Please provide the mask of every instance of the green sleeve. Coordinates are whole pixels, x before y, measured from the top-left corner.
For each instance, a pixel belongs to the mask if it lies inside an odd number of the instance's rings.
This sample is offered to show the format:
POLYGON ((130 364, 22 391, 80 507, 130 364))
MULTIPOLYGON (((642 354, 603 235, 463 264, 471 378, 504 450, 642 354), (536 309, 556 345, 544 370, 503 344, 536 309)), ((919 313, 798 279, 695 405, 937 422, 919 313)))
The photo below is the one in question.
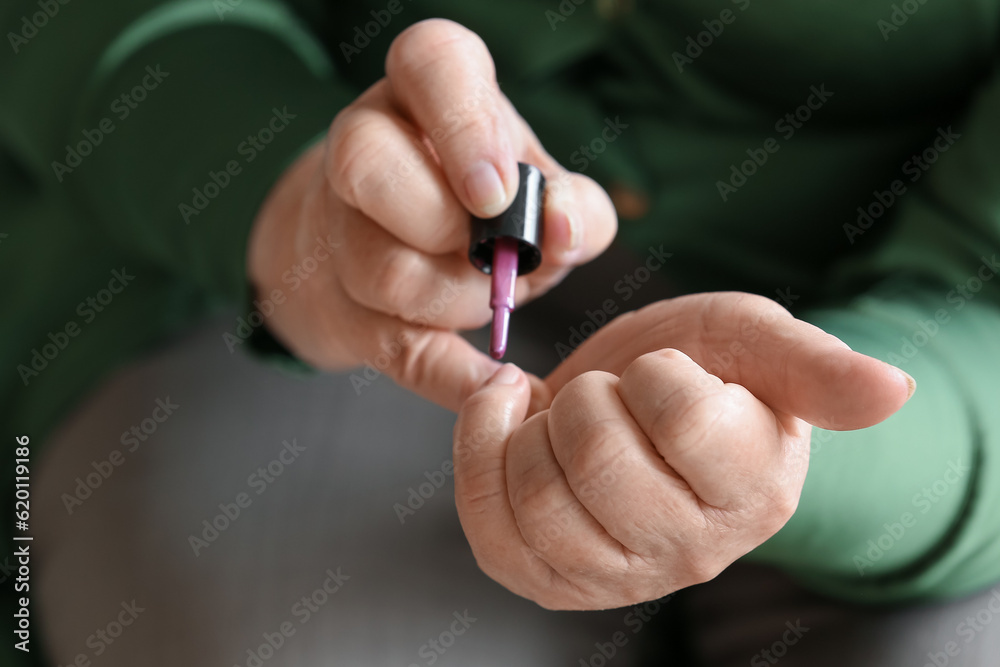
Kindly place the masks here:
MULTIPOLYGON (((0 5, 5 42, 0 52, 0 172, 2 196, 5 267, 16 273, 10 311, 18 316, 18 304, 32 316, 16 325, 25 334, 4 339, 3 357, 12 360, 2 386, 4 414, 15 434, 30 433, 37 444, 78 396, 115 365, 148 348, 209 302, 239 303, 247 299, 245 256, 248 234, 259 206, 286 166, 325 131, 335 114, 357 95, 330 63, 313 31, 283 2, 263 0, 232 2, 201 0, 103 0, 99 2, 8 0, 0 5), (73 320, 73 306, 99 276, 113 270, 136 271, 136 284, 74 342, 29 391, 13 369, 46 341, 45 334, 73 320), (31 249, 45 247, 45 233, 52 247, 32 256, 31 249), (23 27, 22 16, 42 25, 36 28, 23 27), (184 216, 181 205, 193 206, 197 213, 184 216)), ((35 623, 30 655, 15 649, 11 640, 0 653, 0 664, 40 663, 43 640, 35 623)), ((8 610, 14 594, 12 578, 4 575, 0 600, 8 610)), ((3 529, 5 569, 10 565, 10 529, 3 529)), ((3 461, 4 479, 11 479, 12 455, 3 461)), ((12 493, 0 505, 12 509, 12 493)))
MULTIPOLYGON (((320 43, 282 1, 247 0, 237 3, 180 0, 168 3, 118 2, 66 6, 17 53, 6 88, 19 94, 0 113, 0 130, 19 157, 45 184, 63 188, 125 255, 150 264, 210 295, 232 301, 246 299, 245 245, 256 210, 285 167, 326 129, 337 111, 356 97, 356 91, 338 79, 320 43)), ((17 2, 10 15, 29 12, 32 2, 17 2)))
POLYGON ((278 3, 245 1, 220 20, 212 4, 201 2, 171 3, 140 19, 108 47, 91 77, 72 132, 74 137, 108 119, 117 127, 77 170, 65 176, 110 234, 131 253, 148 259, 208 292, 232 300, 245 298, 245 249, 252 221, 267 192, 294 157, 326 128, 338 110, 356 96, 334 80, 332 68, 315 39, 278 3), (142 102, 124 100, 120 95, 136 93, 151 86, 142 102))
POLYGON ((861 431, 837 432, 814 429, 811 463, 799 509, 783 530, 747 558, 783 566, 820 590, 859 601, 887 602, 911 598, 958 596, 1000 581, 1000 391, 996 388, 1000 367, 1000 82, 995 78, 980 90, 962 117, 928 137, 927 147, 949 145, 914 183, 905 167, 900 178, 906 188, 888 212, 864 226, 845 224, 846 235, 884 234, 870 252, 839 265, 830 280, 840 297, 801 316, 848 342, 854 349, 900 366, 917 380, 917 392, 903 409, 884 423, 861 431))

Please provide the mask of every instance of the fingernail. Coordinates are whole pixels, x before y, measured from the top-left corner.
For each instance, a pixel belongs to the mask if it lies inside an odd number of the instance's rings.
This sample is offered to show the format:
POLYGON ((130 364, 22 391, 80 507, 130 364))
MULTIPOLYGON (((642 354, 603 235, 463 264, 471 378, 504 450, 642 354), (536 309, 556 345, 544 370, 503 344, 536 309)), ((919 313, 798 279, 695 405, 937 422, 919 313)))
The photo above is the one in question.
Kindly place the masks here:
POLYGON ((914 395, 916 388, 916 382, 914 378, 904 371, 897 368, 898 372, 903 376, 908 386, 908 392, 907 401, 914 395))
POLYGON ((465 178, 465 185, 468 197, 476 211, 482 217, 494 217, 506 210, 506 193, 501 177, 493 165, 483 160, 474 165, 465 178))
POLYGON ((487 381, 486 386, 503 385, 515 385, 519 378, 519 372, 516 366, 510 363, 505 364, 487 381))
POLYGON ((572 263, 577 260, 582 243, 583 232, 581 219, 571 208, 560 205, 556 209, 551 219, 552 224, 551 232, 558 260, 563 263, 572 263))
POLYGON ((578 215, 572 210, 567 210, 565 213, 570 234, 569 241, 569 252, 575 253, 582 247, 583 239, 583 226, 582 221, 578 215))

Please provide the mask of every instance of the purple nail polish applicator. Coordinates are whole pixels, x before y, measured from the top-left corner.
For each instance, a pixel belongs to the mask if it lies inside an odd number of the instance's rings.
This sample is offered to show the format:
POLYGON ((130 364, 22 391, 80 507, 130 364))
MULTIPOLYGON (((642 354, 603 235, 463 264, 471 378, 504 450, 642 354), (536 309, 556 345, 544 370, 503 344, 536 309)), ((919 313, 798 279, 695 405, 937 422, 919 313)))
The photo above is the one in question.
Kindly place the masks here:
POLYGON ((516 277, 533 271, 540 265, 543 225, 543 199, 545 187, 545 178, 537 167, 519 162, 519 187, 513 202, 509 208, 497 217, 489 219, 472 218, 472 230, 469 258, 474 266, 492 277, 490 305, 493 311, 490 346, 490 355, 498 360, 504 356, 507 345, 510 315, 515 306, 514 299, 516 277))

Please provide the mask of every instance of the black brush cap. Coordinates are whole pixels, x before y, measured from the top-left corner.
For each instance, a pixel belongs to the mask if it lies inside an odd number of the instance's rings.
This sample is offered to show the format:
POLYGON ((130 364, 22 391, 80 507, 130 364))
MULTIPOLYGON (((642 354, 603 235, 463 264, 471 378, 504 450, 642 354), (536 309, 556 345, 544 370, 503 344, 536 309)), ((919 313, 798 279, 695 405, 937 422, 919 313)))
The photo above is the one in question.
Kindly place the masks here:
POLYGON ((472 217, 469 256, 471 263, 486 274, 491 274, 494 252, 494 240, 499 237, 509 237, 518 240, 518 275, 524 275, 533 271, 540 265, 543 227, 545 178, 537 167, 519 162, 519 185, 514 201, 508 209, 495 218, 487 219, 472 217))

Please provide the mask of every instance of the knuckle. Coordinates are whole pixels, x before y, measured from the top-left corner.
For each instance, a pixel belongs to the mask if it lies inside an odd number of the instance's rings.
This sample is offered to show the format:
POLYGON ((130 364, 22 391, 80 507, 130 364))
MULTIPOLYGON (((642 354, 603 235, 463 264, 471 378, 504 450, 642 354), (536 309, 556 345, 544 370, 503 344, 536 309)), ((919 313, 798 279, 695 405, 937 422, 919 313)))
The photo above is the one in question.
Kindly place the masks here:
POLYGON ((625 369, 621 377, 621 386, 624 392, 630 395, 634 393, 644 397, 649 393, 649 388, 661 386, 661 381, 665 373, 681 364, 688 364, 692 362, 686 354, 674 348, 664 348, 643 354, 632 361, 625 369))
POLYGON ((794 514, 797 509, 800 495, 795 489, 785 485, 780 485, 769 494, 765 512, 769 535, 778 532, 794 514))
POLYGON ((655 416, 648 435, 658 446, 669 445, 680 453, 684 450, 694 448, 706 440, 713 433, 719 431, 720 423, 726 416, 725 404, 717 400, 717 394, 707 394, 691 387, 681 387, 673 394, 655 416))
POLYGON ((376 271, 370 284, 373 290, 372 298, 383 311, 392 315, 400 315, 413 300, 419 287, 418 279, 420 272, 421 258, 414 252, 405 248, 399 248, 386 254, 381 264, 376 271))
POLYGON ((692 548, 685 553, 684 562, 684 570, 690 580, 685 585, 692 585, 704 583, 716 578, 729 564, 717 554, 702 549, 692 548))
POLYGON ((674 384, 671 388, 661 390, 649 389, 663 383, 657 379, 662 376, 663 365, 656 359, 649 359, 633 365, 623 376, 622 383, 627 405, 638 400, 646 404, 641 410, 643 430, 661 453, 666 455, 665 447, 680 455, 683 450, 697 446, 722 427, 726 426, 727 415, 737 406, 732 406, 721 380, 706 374, 697 376, 701 381, 674 384))
POLYGON ((682 352, 673 348, 665 348, 643 354, 630 363, 622 377, 623 382, 631 381, 635 375, 643 381, 648 381, 648 376, 662 374, 665 363, 673 365, 679 363, 689 362, 690 358, 682 352))
POLYGON ((546 554, 566 538, 565 521, 571 518, 566 506, 561 507, 551 485, 522 483, 510 489, 511 503, 524 540, 533 551, 540 556, 546 554))
MULTIPOLYGON (((422 228, 423 234, 419 241, 419 247, 424 250, 432 254, 444 254, 455 250, 456 246, 456 238, 460 232, 453 224, 435 224, 422 228)), ((462 224, 465 224, 464 218, 468 215, 463 209, 462 216, 462 224)))
POLYGON ((328 146, 326 170, 330 185, 336 194, 347 203, 356 208, 364 191, 371 185, 370 180, 373 175, 374 165, 378 164, 379 141, 372 141, 376 136, 375 120, 370 113, 363 113, 355 111, 345 111, 338 115, 331 127, 328 146))
POLYGON ((446 344, 442 337, 433 335, 429 330, 421 333, 412 333, 407 344, 403 345, 399 355, 398 363, 392 365, 393 379, 403 387, 415 390, 421 389, 430 383, 434 373, 434 368, 438 365, 448 352, 446 344))
POLYGON ((504 132, 499 115, 491 112, 488 105, 481 106, 477 104, 467 111, 463 111, 457 115, 458 124, 444 136, 443 142, 460 146, 468 144, 475 145, 482 142, 483 138, 501 136, 504 132))
POLYGON ((575 406, 592 400, 595 393, 603 394, 605 386, 611 381, 618 381, 617 377, 609 373, 601 371, 587 371, 573 378, 562 387, 553 400, 553 409, 559 404, 561 411, 570 414, 575 406))
POLYGON ((758 324, 767 325, 791 316, 787 308, 773 299, 758 294, 737 292, 732 294, 738 309, 753 314, 758 324))

